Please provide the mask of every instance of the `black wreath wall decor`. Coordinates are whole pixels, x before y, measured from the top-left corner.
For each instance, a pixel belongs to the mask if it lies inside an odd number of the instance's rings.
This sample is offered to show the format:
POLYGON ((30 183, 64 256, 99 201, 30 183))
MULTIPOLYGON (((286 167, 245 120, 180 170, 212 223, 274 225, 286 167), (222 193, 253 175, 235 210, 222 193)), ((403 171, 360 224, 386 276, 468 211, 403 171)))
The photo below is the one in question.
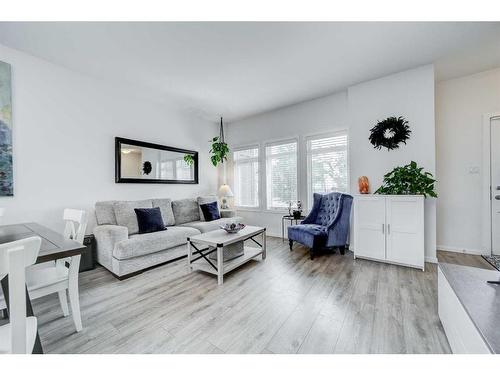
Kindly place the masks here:
POLYGON ((151 173, 152 169, 152 163, 149 161, 145 161, 143 164, 143 169, 142 167, 143 172, 145 175, 149 175, 151 173))
POLYGON ((386 119, 377 123, 370 131, 371 132, 369 139, 372 145, 377 149, 384 147, 389 150, 393 150, 399 148, 399 144, 402 143, 406 144, 406 141, 410 138, 411 131, 408 125, 408 121, 401 116, 399 117, 389 117, 386 119))

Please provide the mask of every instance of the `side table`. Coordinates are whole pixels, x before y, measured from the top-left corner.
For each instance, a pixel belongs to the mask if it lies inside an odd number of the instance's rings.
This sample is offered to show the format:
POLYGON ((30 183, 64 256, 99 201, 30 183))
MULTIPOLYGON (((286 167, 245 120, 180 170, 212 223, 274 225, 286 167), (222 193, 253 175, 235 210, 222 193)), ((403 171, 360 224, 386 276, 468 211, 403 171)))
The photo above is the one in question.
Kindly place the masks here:
POLYGON ((289 221, 291 223, 286 227, 293 225, 294 221, 295 221, 295 225, 299 224, 299 221, 301 221, 305 219, 305 218, 306 217, 301 215, 299 218, 296 218, 292 215, 284 215, 283 217, 282 215, 281 223, 282 241, 286 240, 285 239, 284 234, 285 236, 285 221, 289 221))

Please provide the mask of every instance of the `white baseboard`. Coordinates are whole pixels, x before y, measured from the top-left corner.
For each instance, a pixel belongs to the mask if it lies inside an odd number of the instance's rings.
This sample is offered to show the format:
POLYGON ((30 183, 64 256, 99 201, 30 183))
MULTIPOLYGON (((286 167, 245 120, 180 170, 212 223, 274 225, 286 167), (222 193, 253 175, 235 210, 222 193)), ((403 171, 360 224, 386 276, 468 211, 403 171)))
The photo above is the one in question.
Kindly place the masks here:
POLYGON ((458 247, 441 245, 437 245, 437 250, 438 250, 461 253, 475 255, 490 255, 489 252, 485 252, 479 249, 463 248, 458 247))
POLYGON ((438 263, 438 261, 437 257, 425 256, 425 262, 432 263, 438 263))
POLYGON ((277 234, 279 233, 273 233, 272 231, 268 231, 266 228, 266 236, 269 237, 274 237, 282 239, 281 238, 281 233, 277 234))

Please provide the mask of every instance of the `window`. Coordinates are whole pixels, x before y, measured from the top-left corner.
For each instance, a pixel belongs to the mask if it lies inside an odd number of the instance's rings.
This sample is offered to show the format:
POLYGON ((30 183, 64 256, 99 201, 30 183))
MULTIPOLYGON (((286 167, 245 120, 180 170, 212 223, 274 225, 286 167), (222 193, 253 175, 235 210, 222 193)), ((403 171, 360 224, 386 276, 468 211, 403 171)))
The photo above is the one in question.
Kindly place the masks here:
POLYGON ((308 185, 308 200, 311 208, 313 200, 313 193, 322 193, 335 191, 344 192, 348 192, 348 187, 347 132, 342 132, 328 137, 314 138, 308 139, 307 144, 307 163, 308 185))
POLYGON ((297 141, 290 142, 271 145, 266 146, 266 161, 267 209, 286 209, 290 201, 294 202, 297 201, 297 141))
POLYGON ((176 170, 175 168, 176 174, 176 179, 183 180, 189 180, 193 178, 192 174, 192 170, 191 166, 186 163, 183 159, 177 159, 176 161, 175 159, 176 165, 176 170))
POLYGON ((240 207, 255 208, 259 207, 259 147, 244 149, 233 152, 234 168, 234 184, 235 206, 240 207))
POLYGON ((170 161, 162 161, 160 164, 160 175, 162 179, 168 179, 172 180, 175 179, 174 172, 174 161, 168 160, 170 161))

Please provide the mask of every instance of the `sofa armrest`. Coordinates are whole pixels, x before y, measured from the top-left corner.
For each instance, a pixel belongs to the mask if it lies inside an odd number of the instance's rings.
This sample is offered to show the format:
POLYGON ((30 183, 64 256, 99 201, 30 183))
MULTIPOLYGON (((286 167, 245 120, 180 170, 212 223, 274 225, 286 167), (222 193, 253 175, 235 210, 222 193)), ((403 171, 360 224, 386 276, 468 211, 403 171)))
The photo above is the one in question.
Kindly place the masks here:
POLYGON ((220 213, 221 218, 231 218, 236 216, 236 214, 235 210, 221 210, 220 213))
POLYGON ((128 239, 128 228, 123 226, 113 225, 99 225, 94 228, 93 232, 95 237, 97 248, 98 257, 105 258, 111 258, 114 248, 115 244, 121 241, 128 239))

